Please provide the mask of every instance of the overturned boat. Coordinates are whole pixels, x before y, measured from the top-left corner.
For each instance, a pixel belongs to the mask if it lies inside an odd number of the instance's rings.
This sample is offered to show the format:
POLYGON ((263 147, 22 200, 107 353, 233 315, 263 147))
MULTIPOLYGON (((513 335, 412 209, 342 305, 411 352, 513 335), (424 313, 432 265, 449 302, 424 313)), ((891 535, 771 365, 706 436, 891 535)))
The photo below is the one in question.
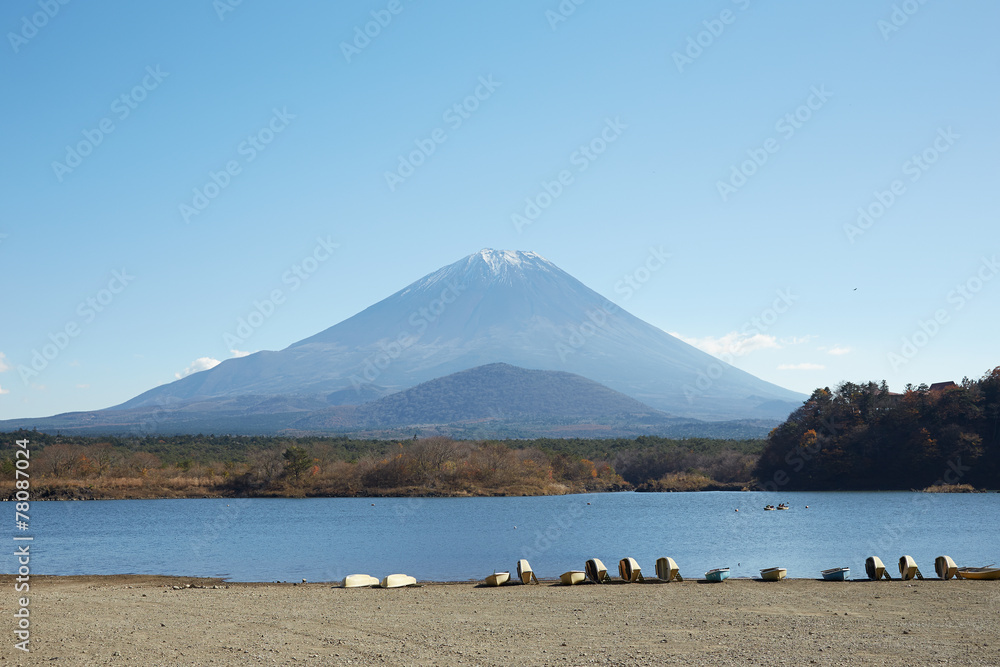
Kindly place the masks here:
POLYGON ((607 569, 601 560, 596 558, 593 558, 586 561, 585 568, 586 577, 595 583, 610 583, 610 577, 607 572, 607 569))
POLYGON ((538 580, 529 563, 526 559, 520 559, 517 564, 517 574, 522 584, 527 584, 532 583, 539 584, 538 580))
POLYGON ((935 562, 935 570, 939 578, 943 580, 947 580, 958 576, 958 568, 954 561, 947 555, 936 557, 935 562))
POLYGON ((887 580, 891 580, 891 577, 885 569, 884 564, 878 556, 871 556, 866 559, 865 564, 866 574, 870 580, 879 580, 883 578, 887 580))
POLYGON ((665 582, 677 581, 682 583, 683 579, 679 572, 679 569, 675 561, 669 557, 662 557, 657 559, 656 564, 656 574, 657 578, 665 582))
POLYGON ((922 580, 923 576, 919 570, 914 559, 910 555, 905 555, 900 557, 898 566, 899 568, 901 578, 905 581, 913 579, 915 577, 922 580))
POLYGON ((354 574, 346 576, 341 585, 344 588, 367 587, 378 586, 380 582, 378 578, 365 574, 354 574))
POLYGON ((582 571, 569 571, 560 575, 560 582, 564 585, 575 585, 583 583, 587 577, 586 572, 582 571))
POLYGON ((403 574, 391 574, 384 577, 379 585, 383 588, 397 588, 401 587, 412 586, 416 584, 416 579, 414 577, 403 574))
POLYGON ((622 580, 629 583, 640 582, 644 582, 640 567, 634 558, 628 557, 620 560, 619 565, 619 573, 622 580))

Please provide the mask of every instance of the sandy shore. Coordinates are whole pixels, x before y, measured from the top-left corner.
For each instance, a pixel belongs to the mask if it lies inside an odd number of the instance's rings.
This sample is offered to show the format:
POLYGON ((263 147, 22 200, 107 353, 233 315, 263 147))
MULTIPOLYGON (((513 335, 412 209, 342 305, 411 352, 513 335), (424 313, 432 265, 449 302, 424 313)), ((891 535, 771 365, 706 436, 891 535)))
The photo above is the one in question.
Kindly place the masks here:
POLYGON ((3 638, 0 665, 28 664, 77 665, 633 665, 685 664, 708 665, 1000 665, 1000 581, 826 582, 794 579, 771 583, 737 579, 714 585, 696 582, 562 586, 550 585, 483 588, 470 584, 432 584, 410 589, 339 589, 327 584, 228 584, 222 581, 140 576, 36 577, 31 578, 31 660, 14 648, 14 578, 1 576, 3 638))

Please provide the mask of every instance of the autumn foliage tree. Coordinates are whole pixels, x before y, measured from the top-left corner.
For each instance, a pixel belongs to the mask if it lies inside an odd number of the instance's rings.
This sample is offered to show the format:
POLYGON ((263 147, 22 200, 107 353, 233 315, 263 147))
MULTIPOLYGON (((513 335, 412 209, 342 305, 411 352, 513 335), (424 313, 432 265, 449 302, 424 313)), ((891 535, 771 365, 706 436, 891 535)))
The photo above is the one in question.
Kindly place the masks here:
POLYGON ((759 486, 767 490, 789 489, 919 489, 938 484, 964 484, 992 488, 1000 487, 1000 366, 978 380, 965 379, 960 385, 910 388, 903 394, 890 394, 885 383, 843 383, 832 392, 827 388, 817 389, 804 404, 772 432, 754 471, 759 486))

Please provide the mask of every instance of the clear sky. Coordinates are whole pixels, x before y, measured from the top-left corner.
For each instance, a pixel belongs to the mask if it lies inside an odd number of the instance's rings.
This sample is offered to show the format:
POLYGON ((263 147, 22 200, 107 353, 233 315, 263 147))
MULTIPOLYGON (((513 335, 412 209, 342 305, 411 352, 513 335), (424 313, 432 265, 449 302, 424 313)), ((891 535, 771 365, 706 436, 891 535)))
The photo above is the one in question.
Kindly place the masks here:
POLYGON ((0 228, 0 418, 27 417, 107 407, 215 361, 258 350, 279 349, 343 320, 433 270, 486 247, 535 251, 641 318, 774 383, 803 392, 844 381, 887 380, 892 387, 980 375, 1000 363, 1000 229, 998 223, 999 5, 991 1, 846 0, 838 3, 549 0, 514 2, 399 0, 276 3, 198 0, 163 3, 100 3, 11 0, 0 5, 0 69, 5 93, 0 228), (234 342, 238 321, 261 309, 251 335, 234 342))

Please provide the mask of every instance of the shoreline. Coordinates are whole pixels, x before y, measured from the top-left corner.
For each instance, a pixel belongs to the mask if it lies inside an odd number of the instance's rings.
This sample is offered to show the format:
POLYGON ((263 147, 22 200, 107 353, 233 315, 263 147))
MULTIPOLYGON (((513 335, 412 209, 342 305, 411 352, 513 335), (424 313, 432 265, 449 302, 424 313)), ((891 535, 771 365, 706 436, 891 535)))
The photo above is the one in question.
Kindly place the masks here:
MULTIPOLYGON (((58 660, 58 664, 87 665, 257 664, 556 665, 622 664, 767 665, 835 665, 1000 664, 1000 586, 997 582, 924 580, 876 582, 856 581, 854 586, 808 579, 767 582, 735 578, 713 586, 693 580, 669 583, 561 586, 553 584, 480 587, 477 582, 426 583, 414 589, 341 589, 331 582, 305 583, 226 582, 220 579, 139 575, 31 576, 31 656, 13 649, 10 638, 0 651, 1 664, 36 664, 58 660)), ((13 638, 14 617, 4 613, 0 633, 13 638)), ((2 575, 0 589, 13 598, 12 575, 2 575)))
MULTIPOLYGON (((520 494, 495 493, 491 494, 403 494, 399 495, 385 494, 361 495, 261 495, 257 496, 231 495, 128 496, 118 497, 95 495, 88 497, 54 497, 33 498, 31 502, 75 502, 141 500, 256 500, 289 499, 303 500, 316 499, 409 499, 413 498, 430 499, 483 498, 524 498, 623 493, 775 493, 762 489, 746 488, 747 484, 742 488, 713 488, 678 490, 656 490, 645 488, 591 490, 572 490, 560 493, 520 494)), ((823 489, 803 490, 786 490, 782 493, 916 493, 939 494, 983 494, 1000 493, 1000 489, 984 489, 970 490, 889 489, 847 490, 827 490, 823 489)), ((16 502, 13 497, 0 498, 0 502, 16 502)))
MULTIPOLYGON (((132 573, 80 574, 65 575, 32 573, 31 581, 37 583, 77 583, 117 585, 118 580, 139 582, 145 585, 171 586, 181 584, 206 585, 241 586, 269 585, 274 586, 324 586, 341 590, 342 580, 309 580, 305 581, 263 580, 244 581, 218 577, 132 573)), ((842 581, 828 581, 818 577, 795 577, 787 576, 775 582, 752 576, 729 576, 721 584, 732 582, 749 582, 757 584, 779 585, 797 582, 814 582, 826 585, 885 585, 911 584, 918 582, 929 584, 953 584, 960 581, 995 588, 995 593, 1000 597, 1000 580, 982 580, 953 578, 947 581, 933 576, 926 576, 922 579, 904 580, 893 574, 893 579, 876 581, 864 577, 852 578, 842 581)), ((711 584, 716 585, 721 582, 711 582, 702 577, 685 577, 682 582, 664 582, 649 574, 644 582, 630 582, 620 581, 618 573, 608 570, 612 580, 601 585, 588 581, 571 586, 564 586, 558 577, 538 577, 538 585, 542 587, 573 588, 596 586, 632 586, 636 588, 666 586, 677 584, 711 584)), ((514 589, 523 587, 516 579, 515 571, 511 570, 509 582, 497 587, 491 587, 484 584, 485 577, 472 579, 438 581, 418 579, 414 588, 445 586, 468 586, 474 588, 490 588, 494 590, 514 589)), ((0 590, 13 587, 16 574, 0 573, 0 590)), ((365 586, 361 589, 377 589, 379 586, 365 586)))

